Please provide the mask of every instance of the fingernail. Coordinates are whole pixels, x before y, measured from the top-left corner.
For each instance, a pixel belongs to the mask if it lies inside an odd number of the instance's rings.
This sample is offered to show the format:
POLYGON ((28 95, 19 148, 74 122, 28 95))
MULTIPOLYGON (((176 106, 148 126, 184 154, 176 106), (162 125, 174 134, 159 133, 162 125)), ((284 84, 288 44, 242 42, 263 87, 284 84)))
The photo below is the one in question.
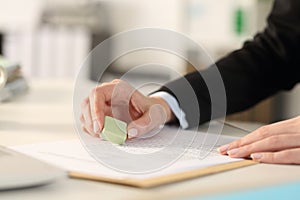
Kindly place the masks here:
POLYGON ((100 128, 99 129, 99 125, 97 121, 94 121, 93 124, 93 129, 96 134, 98 132, 100 128))
POLYGON ((255 154, 251 154, 250 157, 254 160, 260 160, 262 158, 262 154, 260 153, 253 153, 255 154))
POLYGON ((128 137, 131 138, 135 137, 139 134, 138 133, 137 129, 133 128, 131 129, 129 129, 128 132, 128 137))
POLYGON ((227 145, 224 145, 220 147, 216 150, 219 150, 217 151, 221 153, 226 152, 229 147, 229 144, 225 144, 227 145))
POLYGON ((239 152, 239 148, 235 148, 235 149, 230 150, 226 153, 228 153, 228 155, 232 156, 230 155, 235 155, 239 152))

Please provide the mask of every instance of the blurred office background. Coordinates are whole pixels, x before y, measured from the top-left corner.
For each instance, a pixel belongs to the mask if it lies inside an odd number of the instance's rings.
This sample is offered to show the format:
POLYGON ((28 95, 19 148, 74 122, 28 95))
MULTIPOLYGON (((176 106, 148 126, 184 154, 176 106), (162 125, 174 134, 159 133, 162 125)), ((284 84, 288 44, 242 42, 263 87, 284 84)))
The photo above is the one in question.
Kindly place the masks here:
MULTIPOLYGON (((75 78, 82 63, 90 51, 98 44, 105 39, 120 32, 136 28, 149 27, 164 28, 184 33, 205 47, 209 54, 216 60, 231 51, 240 47, 245 40, 249 39, 258 31, 263 30, 267 16, 274 0, 228 0, 224 1, 216 0, 0 0, 0 54, 13 61, 21 64, 24 76, 28 79, 46 78, 66 78, 71 79, 75 78)), ((291 93, 284 92, 261 103, 253 109, 230 117, 230 119, 269 122, 299 115, 300 107, 300 88, 296 87, 291 93)), ((110 72, 117 74, 121 74, 133 67, 143 63, 152 61, 174 67, 178 71, 183 74, 193 69, 188 64, 170 54, 152 51, 136 52, 121 58, 112 65, 110 72)), ((136 76, 143 76, 150 79, 158 77, 167 80, 174 78, 168 71, 158 72, 151 70, 136 76)), ((98 66, 91 65, 90 73, 86 77, 94 80, 98 79, 92 75, 98 66)), ((192 48, 186 53, 190 56, 194 56, 192 48)))

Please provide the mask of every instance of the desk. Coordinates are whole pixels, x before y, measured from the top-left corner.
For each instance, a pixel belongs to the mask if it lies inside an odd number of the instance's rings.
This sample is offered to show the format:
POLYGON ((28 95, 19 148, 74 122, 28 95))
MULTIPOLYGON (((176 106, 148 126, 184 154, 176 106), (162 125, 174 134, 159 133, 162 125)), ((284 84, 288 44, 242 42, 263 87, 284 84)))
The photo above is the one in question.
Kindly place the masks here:
MULTIPOLYGON (((128 199, 132 200, 151 199, 163 199, 187 197, 195 195, 204 195, 223 193, 287 182, 296 180, 300 180, 300 170, 299 166, 282 165, 260 164, 217 174, 172 184, 149 189, 142 189, 106 183, 72 179, 64 179, 49 185, 34 188, 17 190, 13 191, 0 192, 1 199, 10 200, 32 200, 39 199, 48 200, 53 199, 57 200, 62 199, 66 200, 83 199, 128 199)), ((73 139, 77 137, 73 123, 72 102, 73 82, 64 80, 46 80, 40 81, 36 80, 30 84, 31 88, 30 92, 26 95, 19 98, 12 102, 0 104, 0 140, 2 145, 15 145, 39 142, 55 141, 69 139, 73 139)))

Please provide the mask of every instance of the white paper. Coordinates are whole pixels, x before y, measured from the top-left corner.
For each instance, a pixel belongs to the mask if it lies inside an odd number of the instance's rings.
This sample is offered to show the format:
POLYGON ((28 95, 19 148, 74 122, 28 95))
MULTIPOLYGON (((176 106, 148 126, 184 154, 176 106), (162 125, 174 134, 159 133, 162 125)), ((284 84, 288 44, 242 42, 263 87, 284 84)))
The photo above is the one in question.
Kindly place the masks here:
MULTIPOLYGON (((72 171, 85 173, 97 176, 119 179, 124 179, 128 178, 137 179, 143 179, 185 171, 203 168, 215 165, 238 161, 242 159, 234 159, 227 156, 223 156, 217 153, 216 148, 220 146, 236 139, 235 137, 221 136, 214 134, 206 134, 199 132, 194 140, 194 142, 179 159, 169 166, 158 171, 151 173, 136 174, 120 172, 105 166, 96 161, 85 149, 79 140, 73 140, 54 142, 17 146, 11 147, 15 150, 60 167, 68 171, 72 171), (205 149, 210 149, 211 145, 209 144, 216 142, 213 149, 206 152, 205 149), (199 159, 199 149, 200 149, 205 158, 199 159), (200 142, 206 141, 204 145, 200 142)), ((145 154, 157 151, 162 148, 172 134, 174 134, 175 129, 171 128, 167 128, 161 133, 149 138, 138 139, 127 142, 126 145, 118 146, 120 150, 138 154, 145 154)), ((108 145, 112 145, 107 141, 95 138, 90 138, 92 144, 98 147, 108 145)), ((191 131, 183 131, 182 134, 190 135, 191 131)), ((177 144, 178 148, 182 148, 181 144, 177 144)))

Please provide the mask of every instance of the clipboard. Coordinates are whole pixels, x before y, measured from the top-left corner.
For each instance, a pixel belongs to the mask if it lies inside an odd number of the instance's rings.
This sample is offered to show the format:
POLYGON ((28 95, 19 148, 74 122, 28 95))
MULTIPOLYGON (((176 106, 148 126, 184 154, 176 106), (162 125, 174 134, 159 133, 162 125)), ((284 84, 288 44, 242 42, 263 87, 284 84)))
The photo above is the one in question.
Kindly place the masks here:
POLYGON ((141 179, 131 179, 133 178, 120 179, 112 178, 97 176, 90 174, 80 172, 72 171, 68 173, 70 178, 83 179, 95 181, 105 182, 129 186, 140 188, 149 188, 169 184, 182 181, 200 177, 218 173, 235 169, 257 164, 257 162, 250 160, 244 160, 228 163, 222 164, 208 167, 199 169, 195 169, 187 171, 160 176, 156 177, 141 179))

